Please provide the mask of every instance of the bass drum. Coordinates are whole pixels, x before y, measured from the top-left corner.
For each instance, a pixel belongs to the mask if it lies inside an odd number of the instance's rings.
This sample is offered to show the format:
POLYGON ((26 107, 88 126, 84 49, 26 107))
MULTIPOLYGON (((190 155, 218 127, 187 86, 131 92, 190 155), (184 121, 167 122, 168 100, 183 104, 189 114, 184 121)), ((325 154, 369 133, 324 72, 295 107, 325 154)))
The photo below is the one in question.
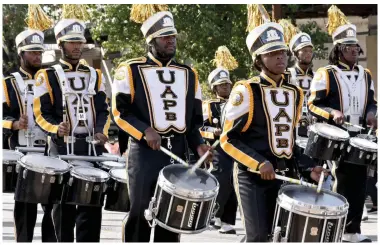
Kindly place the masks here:
POLYGON ((13 150, 7 150, 3 149, 3 193, 14 193, 16 187, 18 174, 17 171, 17 162, 22 156, 23 158, 24 154, 17 152, 13 150))

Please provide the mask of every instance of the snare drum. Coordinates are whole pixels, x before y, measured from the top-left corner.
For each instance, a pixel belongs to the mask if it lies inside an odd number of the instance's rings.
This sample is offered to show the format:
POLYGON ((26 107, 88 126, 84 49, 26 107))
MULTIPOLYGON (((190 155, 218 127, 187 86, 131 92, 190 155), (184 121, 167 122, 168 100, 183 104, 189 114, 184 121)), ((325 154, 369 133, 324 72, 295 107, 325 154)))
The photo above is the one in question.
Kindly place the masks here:
POLYGON ((46 204, 59 203, 61 199, 64 184, 64 180, 68 177, 69 165, 64 161, 59 159, 46 156, 30 154, 32 155, 25 155, 18 161, 19 165, 17 184, 15 192, 15 201, 33 203, 39 203, 46 204))
POLYGON ((3 193, 14 193, 15 191, 17 180, 17 169, 16 171, 17 166, 17 162, 24 154, 17 152, 13 150, 7 150, 3 149, 3 193))
POLYGON ((110 211, 129 212, 130 208, 130 204, 128 188, 127 181, 127 170, 123 168, 124 169, 113 169, 109 171, 110 176, 109 187, 107 193, 106 201, 104 209, 110 211))
POLYGON ((68 182, 65 186, 64 194, 62 199, 62 203, 77 205, 88 206, 103 206, 105 193, 107 188, 107 182, 109 179, 109 174, 102 170, 96 168, 88 167, 83 167, 75 167, 70 170, 70 178, 68 182))
POLYGON ((295 154, 294 152, 295 159, 298 164, 299 167, 304 168, 314 167, 316 163, 316 160, 304 154, 305 149, 308 141, 308 138, 300 137, 298 137, 296 141, 295 154))
POLYGON ((70 168, 79 167, 77 166, 88 167, 94 167, 94 164, 90 162, 86 161, 78 160, 70 160, 69 162, 70 168))
POLYGON ((349 206, 347 201, 343 196, 328 190, 322 189, 318 195, 316 189, 298 185, 286 185, 280 189, 275 212, 273 227, 273 242, 341 242, 342 235, 344 229, 349 206))
POLYGON ((310 132, 308 141, 305 150, 305 154, 313 158, 322 160, 326 160, 339 161, 343 152, 347 145, 349 138, 349 134, 344 130, 329 124, 321 123, 317 123, 310 126, 310 132))
POLYGON ((108 161, 104 161, 99 164, 99 165, 101 169, 107 172, 109 172, 111 169, 116 168, 125 168, 126 164, 121 162, 108 161))
POLYGON ((354 137, 349 140, 349 145, 344 156, 344 160, 345 162, 349 162, 353 164, 370 166, 371 165, 377 165, 377 144, 373 142, 363 138, 354 137))
POLYGON ((198 168, 191 175, 189 172, 190 168, 183 165, 175 164, 165 167, 161 170, 158 179, 154 196, 150 204, 149 210, 146 210, 145 216, 149 220, 147 213, 149 211, 153 212, 153 217, 159 226, 176 233, 193 234, 202 232, 209 226, 210 220, 214 213, 215 202, 219 189, 219 184, 216 178, 204 170, 198 168))

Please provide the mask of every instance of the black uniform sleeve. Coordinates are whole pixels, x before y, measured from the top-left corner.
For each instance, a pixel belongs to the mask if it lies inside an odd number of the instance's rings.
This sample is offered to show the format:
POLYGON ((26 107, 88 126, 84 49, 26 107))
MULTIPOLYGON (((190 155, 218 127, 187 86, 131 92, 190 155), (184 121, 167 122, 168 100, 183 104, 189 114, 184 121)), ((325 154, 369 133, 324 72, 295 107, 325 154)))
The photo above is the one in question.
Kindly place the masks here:
POLYGON ((94 103, 96 114, 95 134, 96 133, 101 133, 108 137, 108 132, 110 125, 110 118, 109 107, 107 103, 107 97, 105 91, 104 78, 102 75, 100 70, 97 70, 98 78, 98 87, 96 95, 94 97, 94 103))
POLYGON ((13 122, 18 120, 19 116, 19 115, 13 112, 12 114, 11 106, 16 103, 17 105, 13 105, 18 107, 18 103, 17 101, 11 101, 10 98, 9 93, 10 95, 10 90, 14 88, 12 87, 11 82, 11 78, 8 79, 3 81, 2 103, 3 115, 3 119, 2 123, 3 129, 3 136, 4 138, 8 138, 13 134, 14 130, 12 130, 12 128, 13 122))

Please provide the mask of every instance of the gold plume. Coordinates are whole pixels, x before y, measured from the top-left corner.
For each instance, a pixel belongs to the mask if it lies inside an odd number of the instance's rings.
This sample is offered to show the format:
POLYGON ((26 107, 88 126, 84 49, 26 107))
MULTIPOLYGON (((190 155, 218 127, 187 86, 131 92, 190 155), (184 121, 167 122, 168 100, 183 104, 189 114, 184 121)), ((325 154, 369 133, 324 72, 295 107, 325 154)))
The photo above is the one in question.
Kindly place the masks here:
POLYGON ((268 13, 265 9, 263 5, 259 4, 248 4, 247 7, 248 12, 247 15, 248 21, 246 30, 249 32, 253 30, 254 28, 259 26, 264 23, 270 21, 270 17, 268 13))
POLYGON ((132 7, 130 15, 130 20, 131 20, 137 23, 141 23, 145 22, 148 18, 155 14, 155 13, 168 10, 168 5, 166 4, 133 4, 132 7))
POLYGON ((39 4, 28 4, 28 13, 26 18, 25 21, 27 25, 30 29, 34 29, 36 30, 43 31, 48 29, 52 26, 53 22, 43 10, 39 4))
POLYGON ((332 34, 338 27, 346 24, 350 24, 350 23, 347 18, 344 14, 336 5, 332 5, 328 10, 328 22, 326 27, 327 27, 329 35, 333 35, 332 34))
POLYGON ((85 4, 63 4, 62 11, 62 18, 65 19, 76 19, 84 21, 89 20, 89 15, 87 11, 87 5, 85 4))
POLYGON ((298 29, 288 20, 284 19, 280 19, 278 23, 282 26, 284 35, 285 43, 288 45, 293 36, 294 36, 298 33, 298 29))
POLYGON ((235 69, 238 67, 238 63, 234 57, 232 55, 229 50, 226 46, 220 46, 215 53, 215 57, 212 63, 218 67, 222 67, 230 71, 235 69))

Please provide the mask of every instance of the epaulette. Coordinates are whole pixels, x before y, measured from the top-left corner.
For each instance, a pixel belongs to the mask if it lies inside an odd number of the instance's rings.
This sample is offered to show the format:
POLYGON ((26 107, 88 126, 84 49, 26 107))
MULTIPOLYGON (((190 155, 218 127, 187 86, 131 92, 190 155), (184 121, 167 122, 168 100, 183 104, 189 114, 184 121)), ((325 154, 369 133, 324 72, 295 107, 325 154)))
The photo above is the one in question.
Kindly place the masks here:
POLYGON ((148 60, 147 59, 146 57, 139 57, 137 58, 133 58, 120 63, 117 68, 118 69, 123 66, 128 66, 132 64, 143 63, 144 63, 148 60))
POLYGON ((371 76, 372 79, 373 77, 371 71, 367 68, 364 69, 365 71, 366 72, 371 76))

